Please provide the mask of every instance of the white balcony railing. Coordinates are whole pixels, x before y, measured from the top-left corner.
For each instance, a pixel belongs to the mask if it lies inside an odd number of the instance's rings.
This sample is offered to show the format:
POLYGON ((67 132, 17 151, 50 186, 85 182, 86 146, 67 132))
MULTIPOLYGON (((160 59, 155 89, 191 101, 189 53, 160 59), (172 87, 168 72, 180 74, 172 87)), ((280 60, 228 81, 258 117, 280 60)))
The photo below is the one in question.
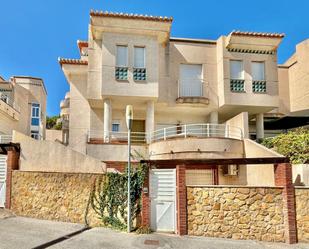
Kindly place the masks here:
POLYGON ((0 135, 0 144, 6 144, 12 142, 12 135, 0 135))
MULTIPOLYGON (((128 139, 128 133, 126 132, 118 132, 110 131, 108 134, 104 135, 104 132, 100 130, 91 130, 89 131, 88 132, 88 142, 94 141, 99 142, 105 142, 107 143, 111 142, 118 143, 127 143, 128 139)), ((145 132, 131 132, 131 142, 134 143, 146 143, 146 139, 147 137, 145 132)))
MULTIPOLYGON (((207 138, 211 137, 216 138, 226 138, 242 140, 243 138, 243 133, 241 128, 223 124, 187 124, 185 125, 173 126, 160 129, 153 132, 149 135, 149 141, 148 138, 148 134, 144 132, 132 132, 131 137, 132 143, 148 143, 176 138, 188 138, 192 137, 201 138, 207 138)), ((92 130, 88 132, 88 142, 99 143, 127 143, 127 132, 110 132, 104 136, 103 130, 92 130)))
POLYGON ((203 79, 201 78, 187 78, 183 79, 179 79, 178 82, 178 97, 207 97, 205 96, 204 95, 204 88, 203 79))
POLYGON ((151 135, 151 142, 162 140, 166 140, 176 138, 182 138, 195 137, 199 138, 216 137, 229 138, 242 140, 243 138, 242 130, 240 128, 228 125, 222 124, 189 124, 187 125, 182 125, 169 127, 161 129, 154 131, 151 135))

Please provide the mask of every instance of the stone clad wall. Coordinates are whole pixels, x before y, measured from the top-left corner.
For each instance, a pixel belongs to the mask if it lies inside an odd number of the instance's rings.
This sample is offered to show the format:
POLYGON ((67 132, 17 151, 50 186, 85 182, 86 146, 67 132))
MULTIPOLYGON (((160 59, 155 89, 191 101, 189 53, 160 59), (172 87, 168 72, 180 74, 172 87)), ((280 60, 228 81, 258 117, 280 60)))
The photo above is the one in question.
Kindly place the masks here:
MULTIPOLYGON (((73 173, 55 173, 39 172, 13 171, 12 180, 12 190, 11 209, 16 215, 45 219, 56 220, 68 222, 80 223, 84 223, 85 212, 93 182, 98 177, 103 177, 99 174, 73 173)), ((89 208, 88 220, 90 225, 95 226, 100 224, 100 222, 93 210, 89 208)))
POLYGON ((298 239, 301 242, 309 242, 309 189, 308 187, 306 188, 297 188, 295 189, 296 203, 296 219, 297 223, 298 239))
POLYGON ((187 187, 188 233, 190 235, 216 237, 239 239, 248 239, 268 241, 284 242, 284 222, 283 209, 282 188, 258 187, 187 187))

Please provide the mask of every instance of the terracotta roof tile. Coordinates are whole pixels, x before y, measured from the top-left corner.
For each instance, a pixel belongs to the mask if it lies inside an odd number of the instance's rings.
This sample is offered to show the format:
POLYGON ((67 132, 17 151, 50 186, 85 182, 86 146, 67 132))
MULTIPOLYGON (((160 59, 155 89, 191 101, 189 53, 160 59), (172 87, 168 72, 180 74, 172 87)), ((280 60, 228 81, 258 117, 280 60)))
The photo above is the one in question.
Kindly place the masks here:
POLYGON ((58 61, 61 66, 64 64, 80 65, 88 65, 88 61, 79 59, 70 59, 62 58, 58 58, 58 61))
POLYGON ((78 40, 77 41, 77 45, 78 45, 80 52, 82 48, 87 47, 88 47, 88 41, 78 40))
POLYGON ((231 32, 231 35, 242 36, 251 36, 260 37, 277 38, 282 38, 286 35, 283 33, 273 33, 257 32, 248 32, 236 30, 231 32))
POLYGON ((122 18, 135 19, 139 19, 153 21, 170 22, 174 21, 172 17, 167 17, 147 15, 134 14, 130 13, 131 14, 125 13, 111 12, 105 11, 91 10, 90 12, 90 16, 105 17, 115 17, 122 18))

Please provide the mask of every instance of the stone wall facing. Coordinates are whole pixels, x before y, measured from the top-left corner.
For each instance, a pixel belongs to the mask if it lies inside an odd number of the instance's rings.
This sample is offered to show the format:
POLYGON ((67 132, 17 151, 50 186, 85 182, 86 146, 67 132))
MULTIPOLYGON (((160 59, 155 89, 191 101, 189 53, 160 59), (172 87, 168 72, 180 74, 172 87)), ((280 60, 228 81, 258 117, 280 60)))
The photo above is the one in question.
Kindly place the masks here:
POLYGON ((309 188, 307 187, 305 188, 297 187, 295 188, 296 206, 296 220, 297 224, 298 238, 299 242, 309 242, 309 188))
MULTIPOLYGON (((102 174, 72 173, 38 172, 13 171, 12 178, 12 187, 11 208, 14 213, 18 215, 43 219, 55 220, 78 223, 84 223, 85 213, 89 197, 89 195, 95 179, 102 176, 102 174)), ((100 221, 95 213, 90 206, 88 216, 89 225, 94 226, 100 225, 100 221)))
POLYGON ((282 188, 268 187, 222 187, 187 187, 188 235, 241 239, 246 239, 281 242, 285 242, 284 235, 284 222, 283 209, 282 188))

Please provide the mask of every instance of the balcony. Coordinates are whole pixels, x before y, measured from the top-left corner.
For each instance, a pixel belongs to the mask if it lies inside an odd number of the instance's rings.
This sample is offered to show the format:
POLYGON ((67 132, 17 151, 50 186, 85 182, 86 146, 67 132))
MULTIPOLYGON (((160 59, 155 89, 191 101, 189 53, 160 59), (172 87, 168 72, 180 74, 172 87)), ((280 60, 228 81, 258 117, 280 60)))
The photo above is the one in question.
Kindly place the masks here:
POLYGON ((12 142, 12 135, 0 135, 0 144, 8 144, 8 143, 12 142))
POLYGON ((204 83, 204 80, 201 78, 186 78, 178 80, 178 98, 176 99, 176 103, 183 104, 205 104, 205 105, 209 104, 208 92, 204 83))
POLYGON ((223 124, 189 124, 187 125, 182 125, 164 128, 153 132, 151 138, 151 142, 148 147, 149 149, 149 158, 152 160, 177 159, 189 159, 196 158, 194 159, 217 158, 241 158, 244 156, 243 151, 243 133, 240 128, 223 124))
POLYGON ((154 131, 151 135, 151 142, 155 142, 164 140, 168 140, 178 138, 207 138, 211 137, 220 138, 228 138, 233 139, 242 140, 243 138, 242 130, 240 128, 232 126, 221 124, 189 124, 185 125, 182 125, 169 127, 161 129, 154 131))
POLYGON ((20 107, 16 104, 16 102, 6 96, 1 96, 0 99, 0 110, 2 111, 9 116, 15 120, 19 120, 20 111, 20 107))
MULTIPOLYGON (((106 143, 119 144, 127 144, 128 142, 128 133, 126 132, 116 132, 110 131, 109 134, 104 135, 104 134, 103 130, 90 130, 88 133, 88 143, 93 144, 102 144, 106 143)), ((146 143, 146 139, 147 137, 145 132, 131 132, 131 142, 134 144, 144 144, 146 143)))

